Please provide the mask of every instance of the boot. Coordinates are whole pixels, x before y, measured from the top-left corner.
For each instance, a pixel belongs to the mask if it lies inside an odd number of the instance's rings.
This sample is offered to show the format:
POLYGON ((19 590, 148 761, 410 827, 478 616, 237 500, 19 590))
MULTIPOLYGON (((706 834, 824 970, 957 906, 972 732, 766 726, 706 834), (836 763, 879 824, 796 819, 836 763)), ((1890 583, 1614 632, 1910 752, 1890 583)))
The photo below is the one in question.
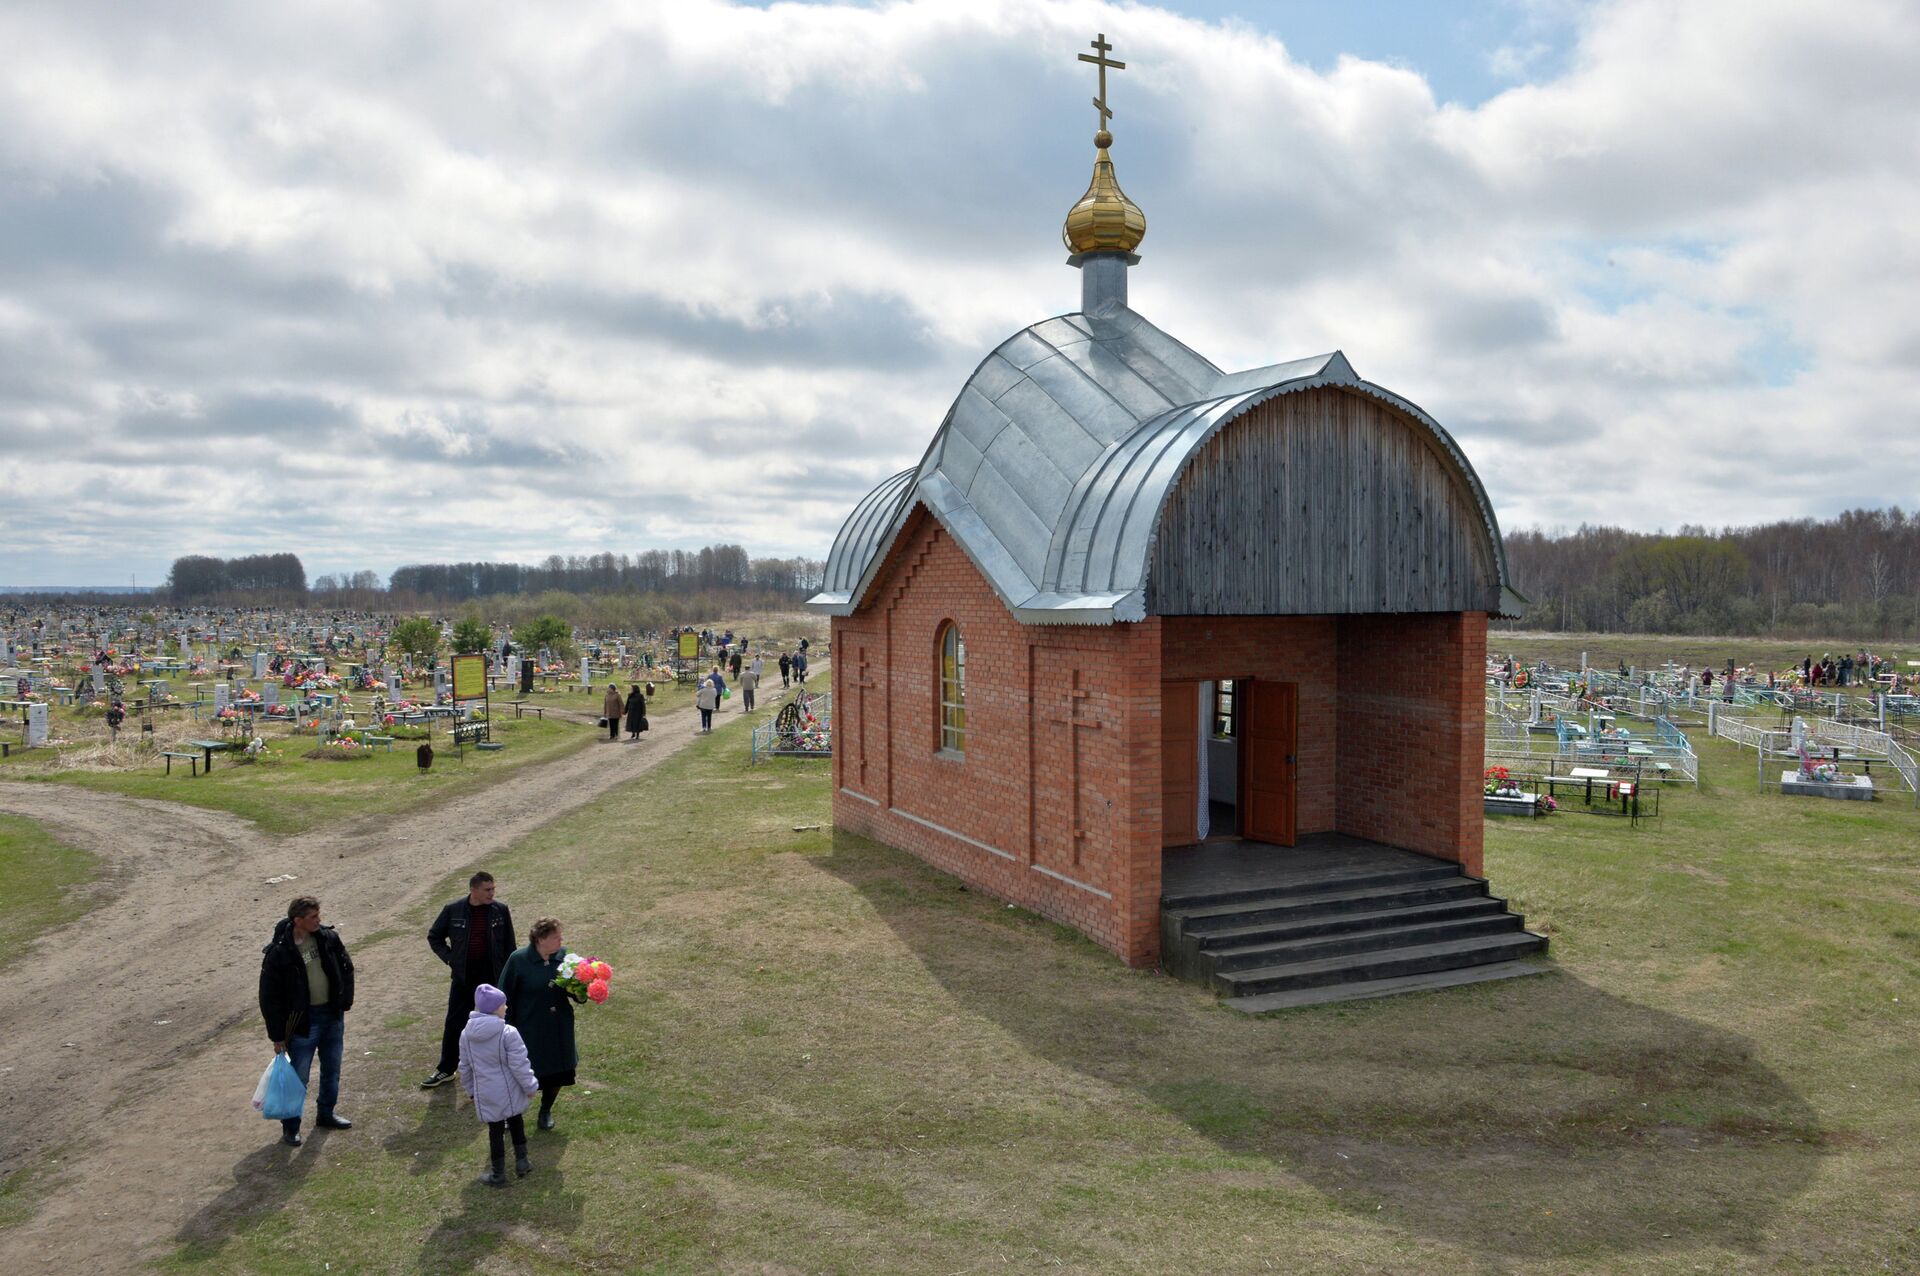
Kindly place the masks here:
POLYGON ((503 1156, 490 1158, 488 1171, 479 1176, 478 1181, 481 1185, 498 1188, 503 1188, 508 1185, 504 1170, 504 1154, 503 1156))
POLYGON ((552 1112, 552 1102, 542 1102, 537 1119, 537 1127, 544 1131, 553 1131, 556 1127, 552 1112))
POLYGON ((533 1171, 533 1165, 528 1155, 528 1149, 526 1143, 521 1143, 514 1146, 516 1176, 523 1179, 533 1171))

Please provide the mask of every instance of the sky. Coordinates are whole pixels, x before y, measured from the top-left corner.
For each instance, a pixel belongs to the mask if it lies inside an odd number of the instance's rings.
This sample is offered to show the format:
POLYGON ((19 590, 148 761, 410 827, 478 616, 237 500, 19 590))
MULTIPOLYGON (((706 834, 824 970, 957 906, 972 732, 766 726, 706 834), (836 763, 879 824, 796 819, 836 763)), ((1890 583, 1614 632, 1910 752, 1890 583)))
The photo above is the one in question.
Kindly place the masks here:
POLYGON ((1149 4, 1016 0, 739 4, 694 0, 566 5, 454 0, 0 4, 0 414, 0 584, 155 584, 177 554, 297 551, 312 575, 430 562, 742 543, 754 554, 821 557, 860 494, 919 458, 974 364, 1018 328, 1078 305, 1058 228, 1091 172, 1093 70, 1075 59, 1103 31, 1129 69, 1110 76, 1116 173, 1150 224, 1130 285, 1133 308, 1229 370, 1342 349, 1361 375, 1422 406, 1451 431, 1482 476, 1503 527, 1734 525, 1915 501, 1920 488, 1920 7, 1905 0, 1849 0, 1842 22, 1826 4, 1746 0, 1512 0, 1149 4))

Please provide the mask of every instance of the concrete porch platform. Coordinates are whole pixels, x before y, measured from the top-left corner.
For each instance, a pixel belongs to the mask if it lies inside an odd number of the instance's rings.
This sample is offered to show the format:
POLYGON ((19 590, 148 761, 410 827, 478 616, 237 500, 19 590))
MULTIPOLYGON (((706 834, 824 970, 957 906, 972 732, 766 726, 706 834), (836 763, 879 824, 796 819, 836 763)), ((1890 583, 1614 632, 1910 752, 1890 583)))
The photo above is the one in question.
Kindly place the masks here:
POLYGON ((1166 848, 1162 861, 1162 908, 1179 908, 1279 892, 1310 891, 1334 884, 1365 885, 1407 879, 1405 875, 1450 876, 1460 870, 1451 862, 1337 832, 1302 835, 1293 848, 1239 839, 1216 839, 1186 847, 1166 848))

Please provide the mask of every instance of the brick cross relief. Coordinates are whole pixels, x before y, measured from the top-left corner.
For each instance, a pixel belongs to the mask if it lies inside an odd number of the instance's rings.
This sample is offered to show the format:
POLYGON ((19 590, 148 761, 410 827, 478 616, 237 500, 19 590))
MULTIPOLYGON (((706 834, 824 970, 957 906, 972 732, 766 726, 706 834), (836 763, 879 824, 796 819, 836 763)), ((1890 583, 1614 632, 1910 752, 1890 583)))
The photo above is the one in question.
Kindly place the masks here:
POLYGON ((854 687, 856 694, 857 783, 860 791, 866 791, 867 755, 866 741, 868 720, 867 707, 867 693, 878 688, 871 675, 871 664, 868 654, 869 647, 864 643, 859 646, 854 687))
POLYGON ((1065 712, 1056 716, 1048 716, 1045 720, 1068 727, 1069 761, 1069 821, 1071 857, 1075 867, 1081 865, 1082 845, 1088 835, 1081 818, 1080 749, 1080 730, 1099 729, 1102 725, 1099 721, 1078 716, 1082 705, 1091 693, 1080 685, 1080 671, 1073 670, 1065 712))

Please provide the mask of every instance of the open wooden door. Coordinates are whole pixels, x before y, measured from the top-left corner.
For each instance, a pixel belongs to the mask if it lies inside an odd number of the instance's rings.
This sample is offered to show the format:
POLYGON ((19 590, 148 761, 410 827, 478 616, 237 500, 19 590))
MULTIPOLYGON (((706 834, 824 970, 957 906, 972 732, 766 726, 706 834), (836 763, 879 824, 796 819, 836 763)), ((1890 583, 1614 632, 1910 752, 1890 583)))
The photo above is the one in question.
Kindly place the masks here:
POLYGON ((1242 836, 1251 840, 1290 846, 1296 842, 1297 684, 1254 679, 1237 684, 1241 717, 1240 733, 1242 836))
POLYGON ((1162 683, 1162 846, 1186 846, 1197 841, 1198 759, 1200 720, 1198 686, 1189 682, 1162 683))

